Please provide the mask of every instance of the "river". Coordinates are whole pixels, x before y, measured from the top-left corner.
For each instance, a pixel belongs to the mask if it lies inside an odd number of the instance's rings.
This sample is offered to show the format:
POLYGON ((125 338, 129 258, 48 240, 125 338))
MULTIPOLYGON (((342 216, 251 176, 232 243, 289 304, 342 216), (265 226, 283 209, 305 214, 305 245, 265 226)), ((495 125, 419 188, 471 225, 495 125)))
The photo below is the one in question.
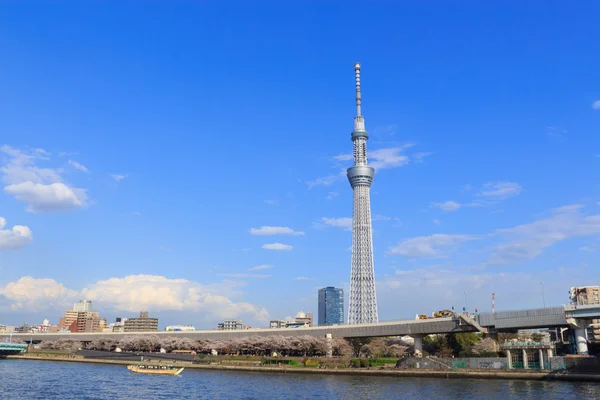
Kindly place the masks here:
POLYGON ((134 399, 242 399, 246 400, 261 399, 423 399, 534 399, 555 400, 578 399, 600 399, 600 384, 595 383, 498 380, 409 378, 401 377, 341 376, 302 374, 289 374, 194 370, 186 368, 181 376, 156 376, 135 374, 128 371, 125 366, 41 361, 9 360, 0 360, 0 399, 16 400, 41 398, 66 400, 71 399, 99 400, 134 399))

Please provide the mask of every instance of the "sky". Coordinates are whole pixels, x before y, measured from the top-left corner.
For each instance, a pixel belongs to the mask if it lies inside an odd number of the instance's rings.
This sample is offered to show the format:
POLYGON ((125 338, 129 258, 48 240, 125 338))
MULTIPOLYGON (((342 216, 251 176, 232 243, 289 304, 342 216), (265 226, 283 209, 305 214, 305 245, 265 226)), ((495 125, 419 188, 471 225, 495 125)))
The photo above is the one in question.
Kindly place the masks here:
POLYGON ((212 330, 221 320, 236 318, 256 328, 303 311, 317 313, 317 289, 327 286, 350 288, 352 193, 344 171, 351 165, 355 61, 362 64, 363 113, 369 134, 368 157, 376 171, 371 198, 379 320, 397 320, 454 306, 490 312, 492 292, 496 297, 496 311, 567 304, 569 287, 600 284, 600 45, 597 38, 600 10, 598 2, 475 2, 326 2, 165 2, 3 2, 0 21, 0 324, 40 323, 45 317, 54 323, 79 299, 91 299, 96 310, 109 319, 134 316, 143 309, 160 318, 160 324, 189 324, 212 330))

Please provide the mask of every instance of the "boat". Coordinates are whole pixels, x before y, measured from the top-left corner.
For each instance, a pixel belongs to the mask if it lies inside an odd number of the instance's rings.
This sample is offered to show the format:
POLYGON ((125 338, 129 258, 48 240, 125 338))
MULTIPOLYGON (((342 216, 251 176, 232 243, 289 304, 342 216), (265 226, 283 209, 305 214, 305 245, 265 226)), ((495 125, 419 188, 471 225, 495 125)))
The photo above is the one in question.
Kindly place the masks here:
POLYGON ((153 374, 170 375, 178 375, 185 369, 182 367, 177 367, 170 365, 167 366, 163 365, 130 365, 126 368, 131 371, 135 373, 153 374))

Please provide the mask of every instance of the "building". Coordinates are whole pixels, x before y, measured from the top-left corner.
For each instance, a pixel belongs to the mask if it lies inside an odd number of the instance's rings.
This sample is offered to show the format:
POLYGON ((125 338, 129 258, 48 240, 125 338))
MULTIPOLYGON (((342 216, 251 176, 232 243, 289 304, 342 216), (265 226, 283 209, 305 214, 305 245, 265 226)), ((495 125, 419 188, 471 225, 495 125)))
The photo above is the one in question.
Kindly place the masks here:
POLYGON ((347 176, 353 191, 353 216, 351 272, 348 319, 348 324, 377 323, 378 317, 374 271, 374 261, 372 243, 372 228, 370 198, 370 189, 374 176, 374 168, 368 165, 366 143, 368 139, 368 134, 365 128, 364 119, 361 113, 362 102, 360 86, 360 63, 354 65, 355 74, 357 115, 354 119, 354 129, 351 135, 354 151, 354 165, 347 170, 347 176))
POLYGON ((77 333, 86 332, 100 332, 100 318, 98 312, 82 312, 74 310, 66 310, 62 319, 60 319, 59 326, 61 330, 77 333))
POLYGON ((283 328, 285 328, 288 321, 284 320, 271 320, 270 322, 270 326, 268 326, 272 329, 283 328))
POLYGON ((241 330, 245 329, 241 321, 237 320, 227 320, 222 323, 218 323, 218 330, 241 330))
POLYGON ((194 331, 196 330, 194 326, 192 325, 174 325, 170 326, 165 327, 165 331, 179 332, 180 331, 194 331))
MULTIPOLYGON (((585 286, 581 287, 572 287, 569 292, 571 303, 575 305, 579 305, 600 304, 600 286, 585 286)), ((588 340, 597 342, 600 341, 600 319, 591 319, 591 326, 587 330, 588 340)))
POLYGON ((571 303, 577 305, 600 304, 600 286, 585 286, 583 287, 572 287, 569 292, 571 303))
POLYGON ((313 314, 309 312, 310 313, 305 313, 301 311, 295 316, 294 323, 300 325, 304 325, 309 327, 313 326, 313 314))
POLYGON ((343 324, 344 320, 344 296, 342 288, 328 287, 318 290, 318 326, 329 325, 343 324))
POLYGON ((93 311, 92 306, 92 302, 88 300, 80 300, 79 302, 74 304, 73 310, 79 312, 91 312, 93 311))
POLYGON ((125 320, 123 326, 123 332, 147 332, 158 331, 158 318, 153 318, 149 317, 147 311, 141 311, 139 317, 135 318, 130 318, 125 320))

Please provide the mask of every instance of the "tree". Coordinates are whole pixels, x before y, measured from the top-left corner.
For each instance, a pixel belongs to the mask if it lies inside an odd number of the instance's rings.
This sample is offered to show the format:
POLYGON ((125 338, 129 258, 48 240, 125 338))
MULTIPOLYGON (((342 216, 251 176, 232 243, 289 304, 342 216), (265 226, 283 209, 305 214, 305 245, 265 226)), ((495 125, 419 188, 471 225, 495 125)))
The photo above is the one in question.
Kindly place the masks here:
POLYGON ((472 353, 481 356, 497 356, 497 345, 496 341, 488 337, 480 340, 479 342, 472 346, 472 353))
POLYGON ((361 351, 361 350, 365 344, 366 345, 370 343, 373 339, 374 338, 368 337, 365 337, 361 338, 352 338, 348 339, 348 341, 350 345, 353 349, 355 355, 360 357, 361 351))

